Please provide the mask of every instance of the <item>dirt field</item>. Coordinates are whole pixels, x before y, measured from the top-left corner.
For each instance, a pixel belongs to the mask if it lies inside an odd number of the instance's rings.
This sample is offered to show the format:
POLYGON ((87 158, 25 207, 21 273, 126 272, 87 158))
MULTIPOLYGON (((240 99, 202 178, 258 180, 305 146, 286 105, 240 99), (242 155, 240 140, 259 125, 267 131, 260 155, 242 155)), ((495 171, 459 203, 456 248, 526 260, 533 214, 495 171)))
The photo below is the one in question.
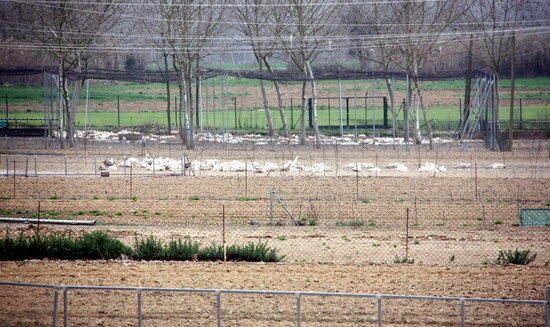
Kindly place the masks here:
MULTIPOLYGON (((0 273, 3 280, 24 282, 81 285, 126 285, 130 286, 289 290, 427 295, 543 299, 543 288, 550 283, 547 267, 535 268, 498 267, 469 268, 398 266, 307 264, 184 263, 99 262, 80 262, 32 261, 19 263, 7 262, 0 263, 0 273)), ((214 295, 187 295, 146 293, 143 298, 144 324, 151 326, 190 326, 215 324, 214 295)), ((70 321, 73 326, 135 326, 135 294, 115 292, 70 291, 70 321)), ((294 298, 285 296, 251 296, 223 295, 223 320, 225 326, 289 326, 294 324, 294 298)), ((375 300, 305 298, 303 308, 304 326, 337 326, 374 325, 376 314, 375 300)), ((459 320, 457 303, 384 300, 384 326, 456 326, 459 320)), ((18 322, 39 326, 48 325, 51 318, 51 292, 6 288, 1 292, 0 321, 7 325, 18 322)), ((542 307, 495 304, 484 305, 468 304, 466 310, 467 326, 544 326, 542 307)))
MULTIPOLYGON (((550 167, 546 141, 523 141, 512 155, 470 150, 463 151, 455 146, 440 145, 437 150, 429 151, 426 146, 410 149, 376 146, 307 148, 237 145, 230 147, 218 146, 187 152, 192 160, 218 159, 221 163, 236 160, 283 164, 297 156, 307 166, 322 162, 330 169, 316 172, 266 173, 197 171, 194 176, 179 176, 173 171, 155 172, 139 167, 135 171, 150 176, 129 176, 129 171, 120 166, 115 176, 104 178, 94 176, 93 157, 100 162, 111 157, 120 162, 132 155, 143 160, 142 149, 136 144, 98 143, 89 148, 91 155, 84 158, 82 148, 61 150, 30 142, 2 143, 4 153, 23 155, 38 153, 53 154, 38 163, 37 172, 55 172, 56 176, 1 177, 0 190, 2 216, 37 217, 40 203, 40 218, 93 219, 98 223, 92 227, 40 226, 42 232, 104 230, 131 245, 136 235, 154 235, 164 240, 188 237, 204 244, 222 243, 221 219, 226 218, 226 239, 229 244, 263 241, 286 256, 282 264, 209 263, 79 262, 31 261, 25 262, 0 262, 0 280, 21 281, 38 283, 322 291, 542 299, 544 286, 550 284, 550 234, 547 227, 520 228, 518 214, 520 208, 546 208, 550 202, 550 167), (499 251, 516 248, 529 249, 537 253, 537 258, 529 267, 502 267, 493 264, 499 251), (268 200, 272 189, 282 198, 289 211, 307 226, 296 226, 280 203, 268 200), (352 172, 349 163, 371 163, 383 169, 376 172, 352 172), (418 166, 428 161, 447 167, 447 171, 419 172, 418 166), (413 265, 394 264, 394 258, 406 255, 415 261, 413 265), (407 166, 408 171, 398 171, 384 166, 396 162, 407 166), (477 164, 477 168, 456 168, 462 163, 477 164), (495 163, 504 163, 505 169, 488 168, 495 163), (68 175, 64 174, 64 155, 66 155, 68 175)), ((147 293, 143 296, 145 325, 166 326, 213 325, 215 308, 213 295, 187 295, 147 293)), ((135 326, 135 295, 122 292, 103 292, 73 291, 71 295, 70 319, 73 325, 135 326)), ((294 325, 294 298, 282 296, 224 296, 224 322, 226 326, 294 325)), ((376 300, 305 298, 303 306, 304 326, 333 326, 376 325, 376 300)), ((459 320, 458 303, 389 300, 384 303, 385 326, 456 326, 459 320)), ((0 306, 0 324, 48 325, 52 300, 51 292, 6 288, 0 291, 0 299, 9 305, 0 306)), ((544 325, 542 308, 533 306, 467 304, 466 313, 469 326, 540 326, 544 325)), ((178 158, 184 150, 153 142, 147 149, 149 155, 178 158)), ((37 225, 1 224, 2 233, 35 232, 37 225)), ((25 168, 23 157, 7 157, 18 161, 16 171, 20 174, 25 168)))

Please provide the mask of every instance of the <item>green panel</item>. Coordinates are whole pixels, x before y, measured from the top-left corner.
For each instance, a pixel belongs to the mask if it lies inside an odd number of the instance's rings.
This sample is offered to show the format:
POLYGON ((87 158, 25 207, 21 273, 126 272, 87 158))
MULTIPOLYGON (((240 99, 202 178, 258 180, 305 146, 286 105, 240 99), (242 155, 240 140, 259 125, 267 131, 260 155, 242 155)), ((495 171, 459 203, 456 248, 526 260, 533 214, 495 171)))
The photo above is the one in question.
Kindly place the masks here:
POLYGON ((520 225, 523 226, 539 227, 550 226, 550 209, 520 209, 520 225))

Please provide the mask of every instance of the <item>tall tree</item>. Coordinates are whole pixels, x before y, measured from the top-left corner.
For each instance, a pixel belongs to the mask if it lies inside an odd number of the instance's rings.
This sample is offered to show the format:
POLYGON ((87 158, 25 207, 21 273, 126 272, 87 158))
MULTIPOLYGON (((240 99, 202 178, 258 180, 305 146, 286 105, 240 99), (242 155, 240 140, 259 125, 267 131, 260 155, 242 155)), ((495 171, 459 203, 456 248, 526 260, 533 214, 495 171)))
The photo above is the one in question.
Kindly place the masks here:
POLYGON ((396 103, 393 80, 391 74, 395 70, 399 52, 395 43, 389 42, 384 36, 392 33, 395 28, 391 18, 391 6, 387 3, 367 3, 351 7, 349 15, 345 17, 354 23, 349 32, 352 38, 360 40, 360 49, 354 50, 354 54, 364 63, 373 63, 381 69, 385 74, 385 82, 389 97, 389 109, 392 115, 393 137, 397 137, 397 116, 396 103))
POLYGON ((321 142, 318 122, 317 101, 317 90, 314 73, 313 74, 312 63, 319 54, 326 49, 327 40, 331 33, 331 23, 336 19, 339 6, 330 5, 328 0, 287 0, 285 4, 285 29, 280 33, 279 42, 287 51, 290 58, 295 67, 303 74, 304 78, 302 85, 301 100, 301 107, 300 144, 306 144, 306 130, 305 126, 306 114, 306 90, 308 81, 311 87, 313 125, 316 145, 319 147, 321 142), (321 47, 325 44, 325 48, 321 47))
MULTIPOLYGON (((24 28, 26 33, 22 33, 21 38, 29 44, 46 51, 58 63, 59 87, 61 95, 60 112, 60 132, 64 133, 70 147, 74 147, 76 116, 80 93, 84 80, 75 80, 72 95, 69 89, 69 71, 74 70, 80 72, 86 69, 89 62, 101 52, 105 38, 101 35, 111 29, 116 22, 115 18, 120 7, 119 0, 108 0, 88 3, 75 0, 62 0, 51 4, 41 3, 12 2, 7 12, 5 6, 2 14, 3 18, 9 15, 18 19, 5 21, 15 28, 24 28)), ((61 145, 64 148, 63 135, 60 135, 61 145)))
MULTIPOLYGON (((414 93, 422 113, 423 119, 428 131, 428 137, 432 149, 433 132, 431 123, 427 116, 427 111, 424 105, 419 78, 420 72, 427 60, 438 52, 438 48, 447 40, 441 35, 450 28, 448 27, 463 16, 471 6, 471 0, 462 1, 445 0, 433 2, 416 1, 410 2, 390 2, 391 14, 392 18, 395 23, 397 46, 400 58, 399 64, 409 75, 412 84, 407 88, 408 99, 412 99, 414 93)), ((418 143, 422 142, 418 123, 415 123, 415 141, 418 143)), ((407 105, 410 110, 411 101, 408 101, 407 105)))
MULTIPOLYGON (((187 148, 192 150, 195 146, 194 127, 194 103, 200 103, 193 101, 193 83, 200 68, 200 60, 210 54, 207 45, 211 44, 212 38, 219 30, 219 21, 223 14, 224 6, 215 6, 208 0, 153 0, 156 5, 157 14, 161 19, 158 28, 162 31, 161 36, 167 46, 164 50, 170 54, 173 66, 177 74, 180 101, 179 102, 180 135, 187 148)), ((201 95, 197 91, 197 96, 201 95)))
POLYGON ((500 114, 499 105, 499 88, 500 72, 505 61, 509 58, 513 31, 518 26, 517 21, 529 17, 532 13, 531 11, 527 12, 525 10, 532 1, 500 0, 476 0, 474 4, 469 11, 471 20, 476 23, 476 30, 478 30, 482 52, 481 59, 490 70, 495 77, 496 92, 495 101, 495 118, 498 124, 500 114))
MULTIPOLYGON (((283 26, 277 16, 281 16, 280 12, 265 4, 272 4, 272 1, 260 0, 236 0, 233 12, 235 17, 239 23, 236 28, 245 38, 246 42, 251 48, 261 73, 266 69, 272 76, 274 72, 270 60, 273 56, 276 49, 275 37, 280 34, 283 26), (272 37, 266 37, 267 34, 272 37)), ((289 132, 285 116, 282 92, 278 81, 273 80, 273 84, 277 94, 278 108, 282 124, 283 137, 289 137, 289 132)), ((260 79, 260 84, 263 100, 263 105, 270 137, 274 134, 274 126, 269 107, 267 95, 265 88, 264 81, 260 79)))

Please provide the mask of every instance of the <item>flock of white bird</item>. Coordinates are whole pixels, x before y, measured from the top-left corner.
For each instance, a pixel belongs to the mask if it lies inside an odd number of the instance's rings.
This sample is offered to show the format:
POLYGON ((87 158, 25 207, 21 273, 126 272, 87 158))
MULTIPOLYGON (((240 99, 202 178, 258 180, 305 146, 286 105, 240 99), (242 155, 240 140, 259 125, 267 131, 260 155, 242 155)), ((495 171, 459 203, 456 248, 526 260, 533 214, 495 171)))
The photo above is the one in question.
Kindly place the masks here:
MULTIPOLYGON (((189 168, 194 171, 229 172, 246 172, 260 173, 283 172, 302 172, 312 174, 318 174, 333 171, 333 167, 329 166, 322 162, 315 163, 308 165, 300 162, 298 156, 294 160, 290 160, 283 164, 271 162, 251 162, 234 160, 230 161, 220 161, 216 159, 209 159, 202 161, 197 160, 190 162, 189 168)), ((112 158, 104 160, 101 170, 115 170, 119 167, 139 167, 151 171, 167 171, 180 172, 186 163, 184 157, 176 159, 165 157, 149 157, 147 156, 141 159, 134 157, 130 157, 124 160, 118 162, 112 158)), ((409 171, 409 167, 401 163, 392 163, 379 167, 367 162, 353 162, 342 165, 344 171, 377 173, 384 170, 389 171, 405 172, 409 171)), ((425 162, 418 169, 419 172, 448 172, 447 167, 430 162, 425 162)), ((470 169, 474 167, 468 163, 460 163, 452 168, 455 169, 470 169)), ((505 165, 501 163, 494 163, 486 168, 493 169, 504 169, 505 165)))
MULTIPOLYGON (((205 133, 196 133, 196 141, 203 142, 232 144, 251 143, 259 146, 271 144, 273 145, 288 144, 295 145, 300 143, 299 135, 293 135, 289 138, 285 138, 278 136, 272 137, 268 137, 264 135, 256 134, 235 135, 231 133, 216 134, 207 132, 205 133)), ((349 146, 366 144, 371 145, 407 145, 403 138, 381 137, 370 137, 364 134, 360 134, 356 136, 353 134, 347 134, 343 136, 329 136, 321 135, 321 144, 330 144, 349 145, 349 146)), ((126 139, 126 135, 136 135, 136 133, 126 130, 122 130, 118 132, 113 132, 93 130, 88 130, 85 134, 84 131, 77 131, 76 138, 84 138, 86 134, 88 139, 107 142, 117 142, 121 141, 129 143, 134 141, 126 139)), ((169 135, 143 134, 138 134, 143 141, 166 143, 179 137, 177 131, 169 135)), ((432 141, 433 143, 442 144, 453 142, 453 139, 448 139, 436 137, 432 141)), ((314 136, 308 136, 308 141, 312 144, 315 140, 314 136)), ((425 139, 422 144, 428 144, 429 140, 425 139)))

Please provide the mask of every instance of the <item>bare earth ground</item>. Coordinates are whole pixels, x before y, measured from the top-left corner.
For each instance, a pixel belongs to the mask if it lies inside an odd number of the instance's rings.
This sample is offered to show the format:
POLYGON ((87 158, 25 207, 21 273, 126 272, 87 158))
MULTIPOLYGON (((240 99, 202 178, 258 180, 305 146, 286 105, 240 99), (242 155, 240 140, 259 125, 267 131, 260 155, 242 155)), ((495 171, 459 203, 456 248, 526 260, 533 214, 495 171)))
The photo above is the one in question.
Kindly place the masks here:
MULTIPOLYGON (((36 214, 39 200, 43 218, 96 219, 98 226, 69 228, 76 232, 93 229, 105 230, 129 244, 136 234, 157 236, 165 240, 175 237, 189 237, 207 244, 221 241, 222 207, 226 211, 228 244, 262 240, 287 255, 283 264, 134 262, 121 261, 71 262, 44 261, 0 262, 0 280, 21 281, 38 283, 281 290, 353 292, 542 299, 545 285, 549 285, 550 239, 549 227, 517 228, 519 208, 547 208, 550 199, 548 149, 527 142, 512 155, 483 152, 466 152, 450 148, 438 153, 429 152, 422 148, 420 152, 386 149, 378 151, 362 147, 338 153, 331 147, 316 151, 294 151, 282 148, 212 149, 190 152, 192 159, 253 160, 282 163, 299 155, 306 163, 325 162, 334 168, 328 175, 246 175, 242 173, 214 173, 195 176, 167 176, 133 177, 131 193, 129 176, 103 178, 88 176, 16 177, 14 199, 12 176, 0 179, 0 208, 17 216, 36 214), (534 263, 526 267, 504 267, 491 265, 499 250, 528 247, 539 254, 534 263), (405 164, 411 169, 406 173, 389 172, 379 175, 340 170, 336 178, 335 167, 358 161, 381 165, 397 161, 405 164), (474 170, 450 169, 447 173, 422 174, 412 170, 418 162, 440 162, 449 167, 461 162, 478 162, 478 200, 474 170), (316 219, 316 226, 294 226, 280 205, 276 205, 270 218, 268 195, 271 189, 277 190, 292 212, 301 218, 316 219), (390 264, 395 256, 405 254, 407 239, 413 265, 390 264), (507 169, 492 170, 485 167, 496 162, 506 162, 507 169), (406 208, 410 213, 409 239, 406 238, 406 208), (361 220, 363 225, 354 227, 340 224, 361 220)), ((215 325, 214 297, 210 295, 147 294, 143 295, 145 325, 164 326, 215 325)), ((135 325, 135 293, 71 291, 70 320, 76 326, 100 325, 109 326, 135 325)), ((294 297, 224 295, 224 326, 294 325, 294 297)), ((376 304, 374 300, 305 298, 303 308, 304 326, 335 326, 376 325, 376 304)), ((4 287, 0 292, 0 324, 50 325, 52 292, 4 287)), ((387 300, 384 305, 385 325, 456 326, 459 320, 458 303, 387 300)), ((544 326, 542 307, 495 304, 488 305, 468 304, 466 310, 468 326, 544 326)), ((89 161, 69 157, 69 168, 77 173, 93 169, 89 161)), ((33 232, 37 226, 2 224, 2 233, 33 232)), ((138 154, 140 149, 132 145, 123 145, 124 155, 118 153, 117 159, 138 154)), ((117 153, 116 145, 111 149, 102 144, 99 161, 117 153)), ((48 151, 64 154, 27 143, 29 149, 17 148, 18 152, 48 151)), ((58 172, 63 169, 63 159, 56 158, 51 165, 58 172)), ((161 146, 153 149, 156 155, 167 155, 171 150, 161 146)), ((63 230, 67 227, 41 227, 44 232, 63 230)))
MULTIPOLYGON (((63 262, 47 261, 11 262, 0 263, 0 274, 3 280, 24 282, 81 285, 124 285, 133 286, 287 290, 425 295, 543 299, 543 288, 550 283, 550 274, 546 268, 486 267, 467 268, 440 267, 309 264, 183 263, 163 262, 63 262)), ((70 320, 73 326, 135 326, 135 294, 119 292, 70 291, 70 320)), ((190 326, 215 324, 214 295, 173 295, 145 293, 143 306, 145 326, 190 326)), ((223 302, 224 326, 289 326, 294 324, 294 297, 276 296, 254 296, 224 295, 223 302)), ((369 300, 305 298, 303 308, 304 326, 339 326, 374 325, 376 316, 375 301, 369 300)), ((457 326, 459 319, 458 303, 385 300, 384 305, 385 326, 457 326)), ((6 288, 0 294, 0 298, 4 305, 0 306, 0 321, 8 325, 18 322, 36 325, 47 325, 51 318, 51 292, 6 288)), ((544 326, 542 307, 495 304, 487 305, 468 304, 466 310, 467 326, 544 326)))

